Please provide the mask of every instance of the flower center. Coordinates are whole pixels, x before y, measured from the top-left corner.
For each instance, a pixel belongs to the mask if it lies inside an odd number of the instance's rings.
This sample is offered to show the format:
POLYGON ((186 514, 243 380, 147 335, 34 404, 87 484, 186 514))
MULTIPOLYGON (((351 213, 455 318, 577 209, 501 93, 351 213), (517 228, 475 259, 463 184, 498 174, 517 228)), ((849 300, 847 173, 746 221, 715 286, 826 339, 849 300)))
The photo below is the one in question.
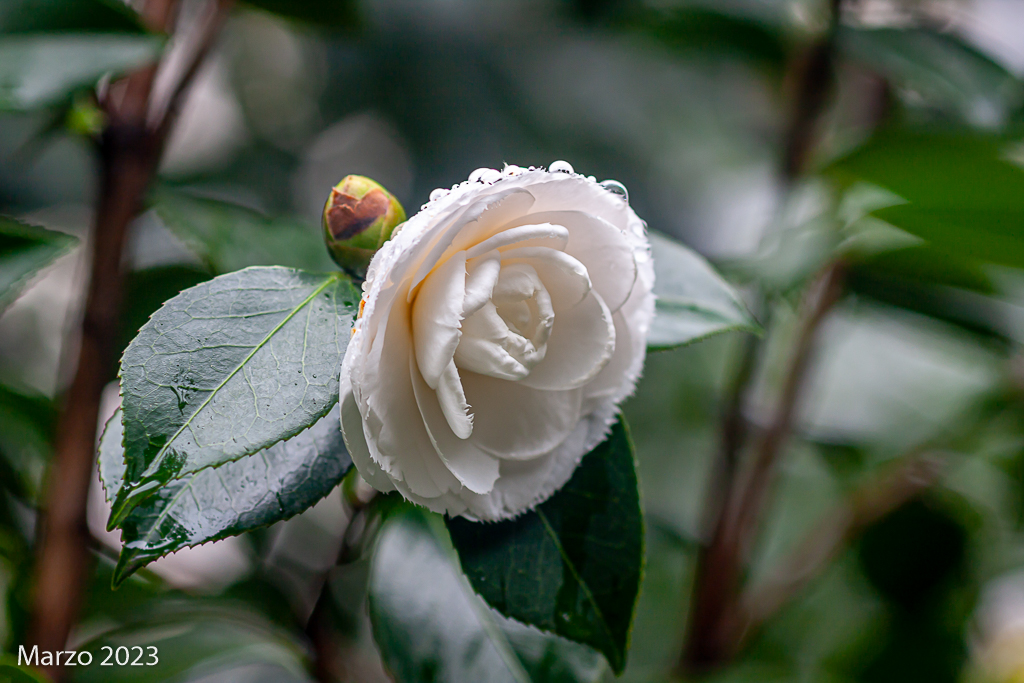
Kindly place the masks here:
POLYGON ((495 282, 490 298, 464 318, 461 327, 462 335, 454 355, 455 364, 460 369, 508 380, 519 380, 525 378, 535 366, 543 360, 554 320, 554 313, 550 296, 534 268, 527 264, 516 263, 503 266, 495 282))

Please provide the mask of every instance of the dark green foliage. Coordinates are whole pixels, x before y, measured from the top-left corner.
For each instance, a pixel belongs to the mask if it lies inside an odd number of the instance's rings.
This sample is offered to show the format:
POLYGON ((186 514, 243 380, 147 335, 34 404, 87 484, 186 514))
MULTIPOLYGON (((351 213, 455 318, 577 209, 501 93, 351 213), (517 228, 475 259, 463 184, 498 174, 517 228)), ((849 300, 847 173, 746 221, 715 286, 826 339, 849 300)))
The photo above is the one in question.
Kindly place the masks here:
POLYGON ((32 275, 72 248, 78 240, 70 235, 27 224, 0 215, 0 312, 13 301, 32 275))
POLYGON ((837 32, 837 47, 844 56, 885 76, 893 86, 913 91, 922 106, 950 114, 956 119, 985 126, 1003 122, 1014 109, 1020 106, 1024 88, 1019 80, 991 58, 950 32, 942 33, 924 28, 857 28, 843 26, 837 32))
POLYGON ((550 499, 516 519, 495 523, 475 523, 458 517, 447 523, 464 571, 476 591, 497 611, 520 621, 588 645, 603 653, 614 671, 620 674, 625 666, 631 628, 643 570, 643 520, 632 443, 621 417, 606 441, 589 453, 566 485, 550 499))
POLYGON ((198 197, 181 192, 164 190, 157 193, 153 203, 159 217, 216 273, 226 273, 250 266, 263 265, 278 265, 319 271, 336 269, 324 246, 319 225, 292 218, 271 218, 253 210, 236 204, 198 197))
POLYGON ((339 367, 349 338, 360 292, 340 273, 314 274, 283 268, 253 268, 220 277, 187 290, 167 303, 147 323, 123 355, 121 371, 126 477, 115 504, 110 526, 117 526, 136 505, 172 480, 252 454, 301 431, 323 417, 337 401, 339 367))
POLYGON ((127 4, 114 0, 6 0, 0 7, 0 34, 35 33, 69 33, 140 34, 146 32, 137 14, 127 4))
POLYGON ((936 591, 948 587, 948 582, 955 581, 966 565, 967 532, 957 520, 952 518, 942 509, 921 500, 908 503, 869 529, 862 538, 859 549, 860 558, 866 575, 875 587, 890 601, 911 612, 918 611, 936 598, 936 591))
POLYGON ((583 683, 595 681, 604 667, 598 655, 588 649, 501 616, 476 596, 458 569, 450 548, 444 541, 440 520, 404 504, 387 517, 371 567, 369 605, 375 639, 388 668, 402 683, 461 683, 465 681, 486 681, 496 683, 583 683))

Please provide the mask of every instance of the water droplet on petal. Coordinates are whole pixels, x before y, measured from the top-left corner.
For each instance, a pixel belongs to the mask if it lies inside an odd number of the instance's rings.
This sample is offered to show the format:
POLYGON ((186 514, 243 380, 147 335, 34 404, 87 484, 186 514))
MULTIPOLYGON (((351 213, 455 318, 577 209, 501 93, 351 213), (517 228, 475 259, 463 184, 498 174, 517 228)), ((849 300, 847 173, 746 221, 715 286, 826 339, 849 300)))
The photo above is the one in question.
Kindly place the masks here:
POLYGON ((610 192, 619 196, 628 203, 628 191, 622 183, 614 180, 605 180, 600 183, 602 187, 603 187, 610 192))
POLYGON ((571 164, 563 160, 557 160, 550 164, 548 168, 549 172, 561 172, 571 174, 575 172, 571 164))
POLYGON ((516 165, 510 165, 506 164, 503 170, 504 175, 512 176, 516 175, 524 170, 520 167, 516 165))
POLYGON ((493 171, 493 169, 487 168, 479 168, 470 173, 468 180, 471 182, 477 182, 482 180, 485 174, 493 171))
POLYGON ((444 188, 436 188, 430 193, 429 197, 430 201, 434 201, 443 197, 447 195, 450 191, 444 188))
POLYGON ((486 171, 480 176, 479 181, 486 183, 491 184, 501 179, 502 176, 500 172, 494 169, 486 169, 486 171))

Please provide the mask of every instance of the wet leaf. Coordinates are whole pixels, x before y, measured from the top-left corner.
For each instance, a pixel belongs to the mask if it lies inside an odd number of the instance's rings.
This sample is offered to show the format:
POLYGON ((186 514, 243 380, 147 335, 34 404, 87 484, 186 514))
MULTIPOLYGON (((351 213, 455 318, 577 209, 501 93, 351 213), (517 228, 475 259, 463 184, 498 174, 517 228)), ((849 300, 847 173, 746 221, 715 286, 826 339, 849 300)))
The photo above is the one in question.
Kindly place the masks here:
POLYGON ((74 237, 66 234, 27 224, 0 215, 0 312, 15 299, 32 275, 71 249, 79 241, 74 237))
POLYGON ((125 481, 115 501, 110 527, 119 526, 133 507, 171 481, 251 455, 279 441, 294 436, 324 416, 338 400, 339 367, 350 337, 360 293, 342 273, 317 274, 277 267, 256 267, 221 276, 180 293, 157 311, 126 350, 120 367, 126 471, 125 481))
POLYGON ((585 457, 569 482, 548 501, 515 519, 496 523, 475 523, 459 517, 447 522, 464 571, 474 588, 492 607, 509 617, 590 646, 603 653, 616 674, 624 670, 635 606, 642 578, 644 530, 633 445, 621 416, 607 439, 585 457))
POLYGON ((655 318, 648 336, 648 349, 666 349, 690 344, 724 332, 741 331, 760 333, 760 328, 736 293, 701 256, 679 243, 652 231, 650 236, 656 276, 654 290, 657 297, 655 318))
MULTIPOLYGON (((324 497, 339 484, 352 465, 340 432, 340 417, 337 407, 311 427, 288 440, 279 442, 257 453, 216 468, 208 468, 172 482, 134 508, 121 524, 123 549, 114 575, 114 582, 119 583, 132 573, 152 561, 177 550, 239 534, 289 518, 306 510, 324 497)), ((119 410, 108 422, 99 446, 99 468, 109 502, 120 486, 125 469, 122 444, 121 414, 119 410)))
POLYGON ((409 505, 391 515, 382 530, 371 568, 369 602, 375 640, 388 668, 402 683, 461 683, 467 681, 486 681, 490 683, 580 683, 597 680, 605 667, 599 655, 589 649, 508 619, 491 609, 475 594, 459 571, 451 549, 443 537, 444 531, 439 519, 409 505))

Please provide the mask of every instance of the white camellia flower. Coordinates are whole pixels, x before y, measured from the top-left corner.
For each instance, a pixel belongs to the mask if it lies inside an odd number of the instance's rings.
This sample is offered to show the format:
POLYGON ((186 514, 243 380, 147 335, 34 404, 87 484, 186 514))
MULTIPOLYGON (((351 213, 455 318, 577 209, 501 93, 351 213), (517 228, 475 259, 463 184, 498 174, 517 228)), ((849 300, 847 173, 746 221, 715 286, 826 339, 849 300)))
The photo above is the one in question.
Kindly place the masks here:
POLYGON ((618 404, 633 391, 645 358, 647 332, 654 314, 653 267, 644 224, 629 206, 622 185, 577 175, 566 162, 557 162, 548 170, 507 166, 503 171, 480 169, 451 191, 434 190, 430 202, 398 229, 373 258, 367 274, 361 312, 343 362, 341 378, 342 428, 351 456, 361 475, 379 491, 393 490, 434 511, 483 520, 510 518, 540 503, 566 483, 583 456, 603 440, 614 421, 618 404))

